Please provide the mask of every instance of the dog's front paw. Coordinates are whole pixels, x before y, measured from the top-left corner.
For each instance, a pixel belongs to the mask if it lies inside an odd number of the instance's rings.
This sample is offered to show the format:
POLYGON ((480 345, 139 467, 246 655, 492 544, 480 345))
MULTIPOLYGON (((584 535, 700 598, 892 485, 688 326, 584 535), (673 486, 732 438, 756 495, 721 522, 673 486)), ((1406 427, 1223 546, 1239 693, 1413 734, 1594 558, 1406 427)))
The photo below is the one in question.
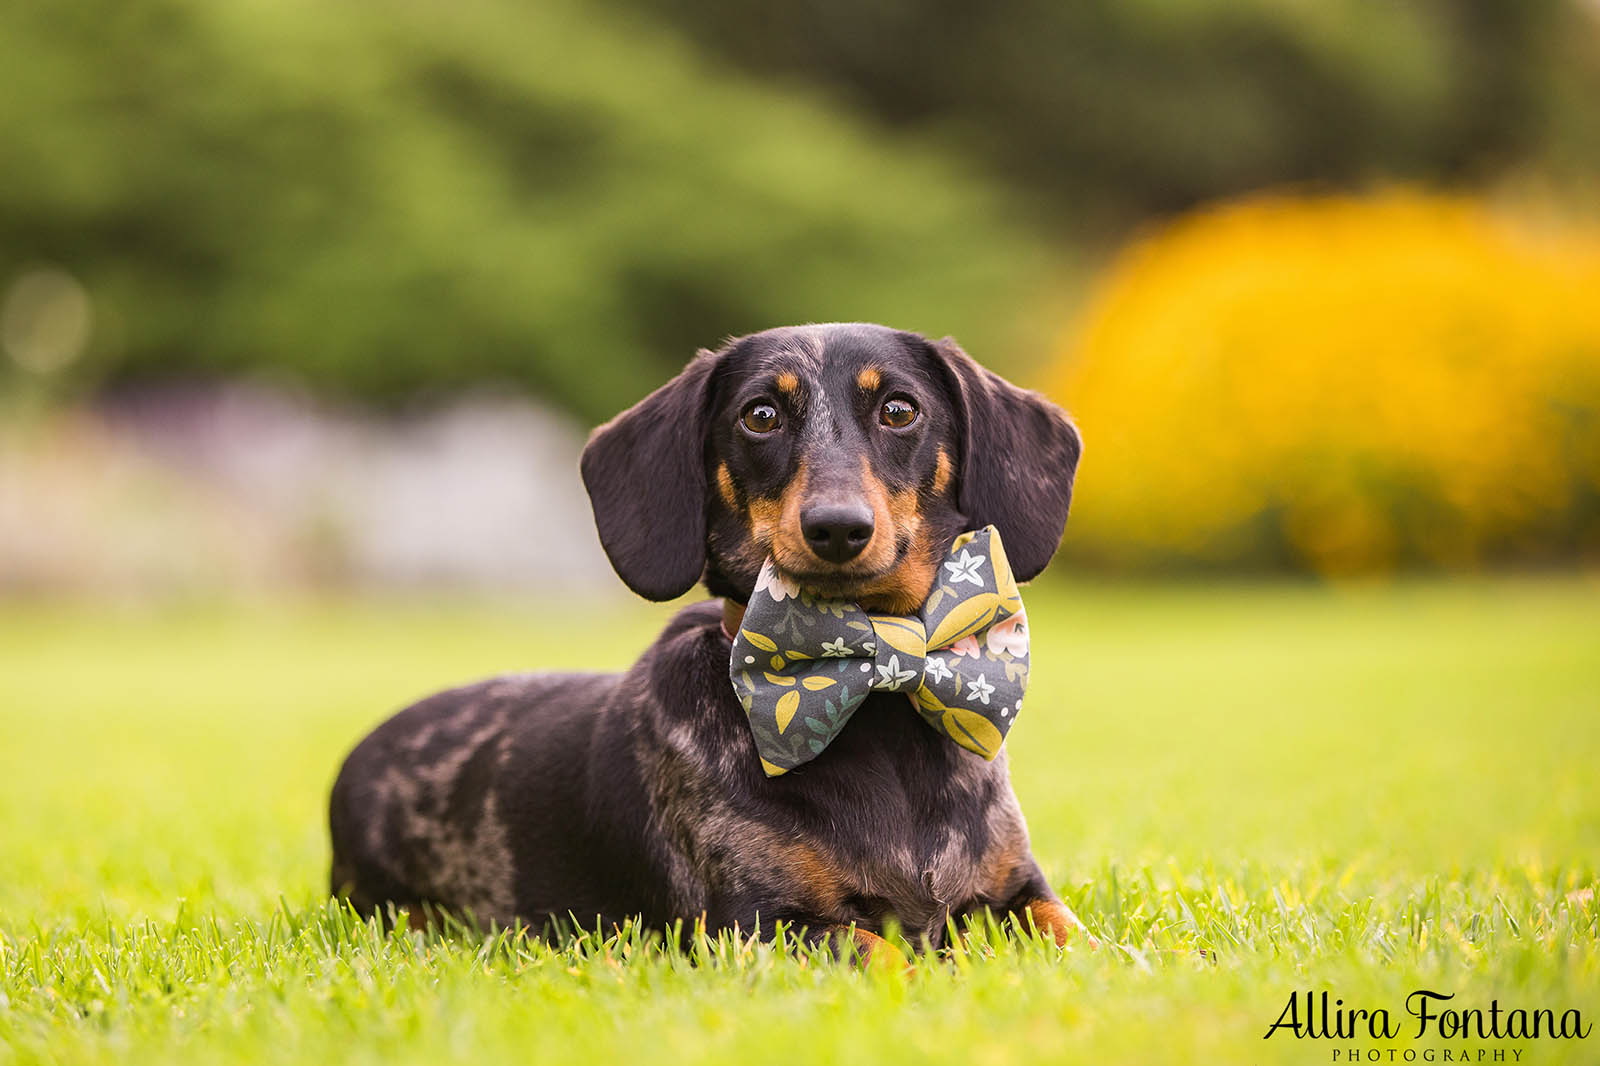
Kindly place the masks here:
POLYGON ((911 962, 900 949, 886 939, 865 929, 841 926, 833 930, 831 937, 836 952, 841 959, 847 959, 864 969, 877 970, 906 971, 911 968, 911 962))
POLYGON ((1066 904, 1058 900, 1037 900, 1025 904, 1015 912, 1024 927, 1033 929, 1052 938, 1058 947, 1066 947, 1069 943, 1080 942, 1085 943, 1093 950, 1100 946, 1098 940, 1091 936, 1082 922, 1066 904))

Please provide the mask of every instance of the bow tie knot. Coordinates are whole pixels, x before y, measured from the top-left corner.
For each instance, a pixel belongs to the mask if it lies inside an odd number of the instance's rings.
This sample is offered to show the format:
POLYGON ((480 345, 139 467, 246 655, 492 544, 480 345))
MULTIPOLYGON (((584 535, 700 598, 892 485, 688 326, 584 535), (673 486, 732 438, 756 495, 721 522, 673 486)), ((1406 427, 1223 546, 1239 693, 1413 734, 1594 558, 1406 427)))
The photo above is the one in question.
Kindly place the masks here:
POLYGON ((1021 599, 996 529, 992 526, 960 535, 941 566, 935 586, 918 614, 905 616, 871 613, 852 603, 815 598, 786 581, 768 560, 762 571, 732 648, 730 671, 736 694, 747 713, 764 769, 770 777, 783 773, 820 754, 871 692, 904 692, 929 726, 986 759, 994 759, 1020 707, 1028 672, 1028 637, 1021 599))

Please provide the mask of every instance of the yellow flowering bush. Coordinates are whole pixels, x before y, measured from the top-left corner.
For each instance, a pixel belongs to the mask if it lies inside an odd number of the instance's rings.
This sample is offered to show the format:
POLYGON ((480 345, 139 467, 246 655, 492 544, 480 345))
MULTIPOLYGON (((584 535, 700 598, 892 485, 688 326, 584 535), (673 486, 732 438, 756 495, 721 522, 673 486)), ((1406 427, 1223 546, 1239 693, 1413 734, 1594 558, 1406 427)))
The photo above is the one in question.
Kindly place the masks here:
POLYGON ((1048 390, 1075 414, 1087 443, 1066 550, 1101 563, 1304 569, 1332 575, 1385 571, 1403 566, 1472 567, 1491 563, 1600 560, 1600 233, 1518 223, 1477 202, 1404 191, 1363 198, 1264 197, 1198 212, 1131 246, 1110 269, 1048 390))

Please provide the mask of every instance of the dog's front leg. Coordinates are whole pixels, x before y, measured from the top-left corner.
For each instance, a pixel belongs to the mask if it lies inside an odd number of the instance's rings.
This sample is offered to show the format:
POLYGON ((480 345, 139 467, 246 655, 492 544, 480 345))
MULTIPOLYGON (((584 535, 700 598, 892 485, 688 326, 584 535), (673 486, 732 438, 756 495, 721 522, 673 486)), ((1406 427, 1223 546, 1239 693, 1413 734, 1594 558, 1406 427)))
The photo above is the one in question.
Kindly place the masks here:
POLYGON ((891 942, 861 925, 828 919, 811 919, 790 904, 774 906, 748 905, 735 909, 742 917, 718 920, 714 911, 710 923, 712 928, 757 929, 763 939, 772 940, 777 934, 777 923, 792 931, 799 931, 796 939, 809 948, 827 946, 837 959, 866 967, 907 967, 909 963, 904 953, 891 942))
POLYGON ((910 962, 899 948, 879 935, 863 928, 843 925, 833 925, 824 928, 815 938, 818 942, 825 940, 832 944, 837 957, 850 961, 865 968, 903 969, 910 966, 910 962))
MULTIPOLYGON (((1037 898, 1016 901, 1007 911, 1018 920, 1023 928, 1036 930, 1040 933, 1051 937, 1057 945, 1063 947, 1074 940, 1088 937, 1083 923, 1065 903, 1055 898, 1037 898)), ((1095 946, 1094 938, 1087 938, 1091 946, 1095 946)))
POLYGON ((1084 924, 1053 890, 1036 863, 1030 859, 1025 868, 1026 874, 1004 909, 1006 914, 1017 919, 1022 928, 1035 930, 1052 938, 1057 945, 1063 947, 1076 940, 1083 939, 1092 947, 1098 947, 1098 942, 1087 934, 1084 924))

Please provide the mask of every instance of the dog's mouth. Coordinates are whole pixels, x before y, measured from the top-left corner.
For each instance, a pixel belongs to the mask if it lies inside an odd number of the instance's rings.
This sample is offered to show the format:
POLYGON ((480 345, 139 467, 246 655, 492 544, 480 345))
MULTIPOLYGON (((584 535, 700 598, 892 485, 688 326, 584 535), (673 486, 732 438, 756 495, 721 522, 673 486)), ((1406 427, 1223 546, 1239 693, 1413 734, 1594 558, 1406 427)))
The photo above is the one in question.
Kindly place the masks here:
POLYGON ((828 598, 841 598, 848 593, 862 591, 890 576, 904 561, 909 551, 910 544, 893 537, 893 548, 886 561, 867 561, 872 555, 882 555, 870 551, 843 563, 831 563, 808 551, 796 550, 787 540, 774 544, 771 557, 774 568, 785 581, 806 591, 828 598))
POLYGON ((786 584, 821 599, 853 602, 867 610, 889 613, 908 613, 926 596, 926 589, 912 587, 918 583, 908 564, 913 553, 913 543, 899 543, 888 565, 866 569, 851 563, 836 566, 810 560, 796 566, 797 561, 774 556, 772 560, 775 572, 786 584))
POLYGON ((775 567, 779 576, 787 583, 819 598, 829 600, 856 600, 866 593, 877 583, 887 576, 890 570, 867 574, 857 574, 836 570, 796 571, 775 567))

